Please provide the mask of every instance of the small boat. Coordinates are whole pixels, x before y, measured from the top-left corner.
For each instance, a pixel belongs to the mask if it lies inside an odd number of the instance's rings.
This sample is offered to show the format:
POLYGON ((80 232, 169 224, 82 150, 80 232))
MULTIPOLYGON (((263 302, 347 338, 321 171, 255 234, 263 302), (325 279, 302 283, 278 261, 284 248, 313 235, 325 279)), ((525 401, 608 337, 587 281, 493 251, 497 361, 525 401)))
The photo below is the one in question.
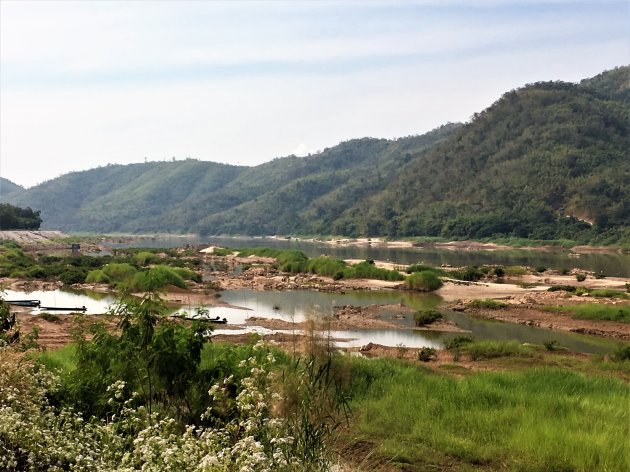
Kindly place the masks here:
POLYGON ((203 321, 210 322, 216 324, 227 324, 228 322, 226 318, 221 318, 218 316, 212 318, 205 316, 201 316, 193 317, 181 315, 172 315, 172 316, 190 321, 203 321))
POLYGON ((8 304, 16 306, 29 307, 39 307, 41 303, 40 300, 6 300, 5 302, 8 304))
POLYGON ((80 312, 84 312, 88 309, 84 306, 80 307, 70 307, 72 308, 64 307, 51 307, 39 306, 40 310, 45 311, 63 311, 80 312))

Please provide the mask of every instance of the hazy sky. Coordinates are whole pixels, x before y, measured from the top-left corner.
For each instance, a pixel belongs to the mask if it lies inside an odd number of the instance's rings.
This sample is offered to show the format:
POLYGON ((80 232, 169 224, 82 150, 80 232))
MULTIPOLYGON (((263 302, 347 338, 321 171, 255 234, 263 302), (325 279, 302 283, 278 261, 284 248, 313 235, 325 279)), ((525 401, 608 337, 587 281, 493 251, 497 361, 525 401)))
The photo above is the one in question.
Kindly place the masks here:
POLYGON ((305 155, 348 139, 367 136, 391 138, 419 134, 450 121, 465 121, 513 88, 541 80, 576 81, 630 61, 629 1, 462 0, 319 2, 108 1, 0 0, 0 175, 28 187, 70 171, 87 169, 110 163, 126 163, 189 157, 249 166, 290 154, 305 155))

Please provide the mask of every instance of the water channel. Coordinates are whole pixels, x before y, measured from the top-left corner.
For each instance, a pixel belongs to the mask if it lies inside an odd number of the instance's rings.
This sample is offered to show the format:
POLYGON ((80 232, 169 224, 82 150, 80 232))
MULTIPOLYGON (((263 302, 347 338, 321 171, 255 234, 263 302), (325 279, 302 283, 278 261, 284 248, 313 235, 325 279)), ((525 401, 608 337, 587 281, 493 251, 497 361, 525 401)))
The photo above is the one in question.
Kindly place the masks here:
MULTIPOLYGON (((380 291, 335 293, 306 291, 275 291, 232 290, 220 292, 223 301, 240 308, 224 307, 209 307, 210 315, 228 318, 229 324, 241 325, 251 316, 300 322, 309 317, 320 318, 330 314, 334 306, 350 305, 361 306, 377 304, 390 306, 379 313, 379 317, 394 321, 403 329, 356 329, 330 332, 329 336, 341 340, 334 343, 341 347, 361 346, 370 342, 390 346, 423 347, 423 346, 441 348, 445 339, 464 334, 480 339, 515 340, 524 343, 540 344, 552 339, 575 352, 604 353, 615 349, 620 343, 591 336, 559 332, 517 324, 497 322, 472 318, 461 313, 449 311, 444 313, 446 320, 450 320, 467 333, 450 333, 414 330, 412 318, 408 312, 396 311, 395 305, 402 304, 415 309, 435 307, 442 301, 438 295, 405 293, 387 290, 380 291), (403 319, 395 318, 400 314, 406 315, 403 319)), ((5 300, 39 299, 42 306, 75 307, 85 306, 88 314, 105 313, 115 299, 112 295, 94 292, 65 290, 22 292, 5 290, 5 300)), ((266 334, 272 331, 260 327, 250 326, 240 329, 215 329, 214 334, 231 334, 251 332, 266 334)), ((188 314, 195 313, 196 305, 192 303, 170 309, 172 313, 178 312, 188 314)), ((32 314, 37 315, 45 310, 33 309, 32 314)))
POLYGON ((132 242, 102 243, 110 247, 179 247, 187 244, 196 245, 204 244, 235 248, 248 247, 269 247, 285 249, 299 249, 310 257, 326 254, 341 259, 370 259, 396 262, 402 264, 421 263, 437 266, 445 264, 457 266, 493 264, 506 266, 519 265, 534 267, 544 267, 557 270, 576 268, 593 271, 598 273, 603 272, 606 276, 630 277, 630 253, 605 253, 575 254, 568 251, 559 249, 553 252, 544 252, 533 250, 515 250, 477 251, 416 248, 399 248, 346 246, 290 239, 187 236, 183 237, 167 236, 140 238, 132 242))

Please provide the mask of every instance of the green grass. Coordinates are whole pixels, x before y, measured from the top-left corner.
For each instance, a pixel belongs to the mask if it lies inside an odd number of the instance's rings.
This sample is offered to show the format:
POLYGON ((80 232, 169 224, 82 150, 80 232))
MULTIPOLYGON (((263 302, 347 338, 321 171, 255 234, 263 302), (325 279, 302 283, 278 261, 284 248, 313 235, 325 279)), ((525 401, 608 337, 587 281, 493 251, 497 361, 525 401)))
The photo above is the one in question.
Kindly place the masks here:
POLYGON ((516 341, 507 341, 481 340, 464 345, 461 351, 467 354, 473 361, 503 357, 527 356, 531 355, 533 348, 521 344, 516 341))
POLYGON ((603 288, 601 289, 593 289, 588 291, 589 295, 594 297, 601 298, 624 298, 624 299, 628 298, 627 294, 620 290, 612 289, 607 289, 603 288))
POLYGON ((548 311, 564 313, 570 314, 575 319, 595 320, 614 321, 630 323, 630 306, 613 305, 607 304, 589 303, 587 304, 551 306, 544 309, 548 311))
POLYGON ((520 471, 603 470, 630 470, 630 458, 627 454, 630 434, 629 385, 617 379, 584 375, 553 368, 528 369, 520 372, 484 372, 472 374, 462 379, 430 373, 425 370, 391 360, 360 360, 355 360, 359 380, 370 379, 355 389, 356 433, 381 445, 377 452, 394 463, 409 463, 417 465, 407 470, 423 470, 424 466, 444 456, 444 462, 461 470, 474 466, 520 471))
POLYGON ((499 309, 504 308, 508 306, 506 303, 491 299, 475 299, 467 303, 469 307, 481 309, 499 309))

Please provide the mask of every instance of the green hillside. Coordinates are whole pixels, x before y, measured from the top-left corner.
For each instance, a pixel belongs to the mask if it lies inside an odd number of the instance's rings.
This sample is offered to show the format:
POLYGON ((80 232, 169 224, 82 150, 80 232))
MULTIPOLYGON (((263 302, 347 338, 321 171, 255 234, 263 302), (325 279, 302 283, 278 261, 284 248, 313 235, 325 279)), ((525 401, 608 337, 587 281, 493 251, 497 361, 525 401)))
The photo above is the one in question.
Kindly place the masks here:
POLYGON ((4 201, 10 195, 23 190, 23 187, 5 178, 0 177, 0 201, 4 201))
POLYGON ((541 239, 567 238, 584 242, 610 243, 630 240, 630 69, 622 66, 576 84, 544 81, 510 91, 464 126, 451 123, 426 134, 391 140, 366 138, 347 141, 309 157, 288 156, 254 167, 240 167, 194 160, 109 166, 68 174, 26 190, 2 192, 2 200, 41 211, 44 227, 73 231, 116 232, 197 232, 203 234, 311 234, 357 236, 439 236, 453 238, 493 238, 507 236, 541 239))
POLYGON ((402 236, 424 235, 457 238, 478 238, 510 236, 544 239, 567 238, 588 241, 612 242, 621 239, 630 240, 630 130, 628 66, 602 74, 579 85, 559 82, 538 83, 511 91, 432 151, 421 161, 416 161, 386 190, 352 207, 333 223, 332 233, 402 236))

